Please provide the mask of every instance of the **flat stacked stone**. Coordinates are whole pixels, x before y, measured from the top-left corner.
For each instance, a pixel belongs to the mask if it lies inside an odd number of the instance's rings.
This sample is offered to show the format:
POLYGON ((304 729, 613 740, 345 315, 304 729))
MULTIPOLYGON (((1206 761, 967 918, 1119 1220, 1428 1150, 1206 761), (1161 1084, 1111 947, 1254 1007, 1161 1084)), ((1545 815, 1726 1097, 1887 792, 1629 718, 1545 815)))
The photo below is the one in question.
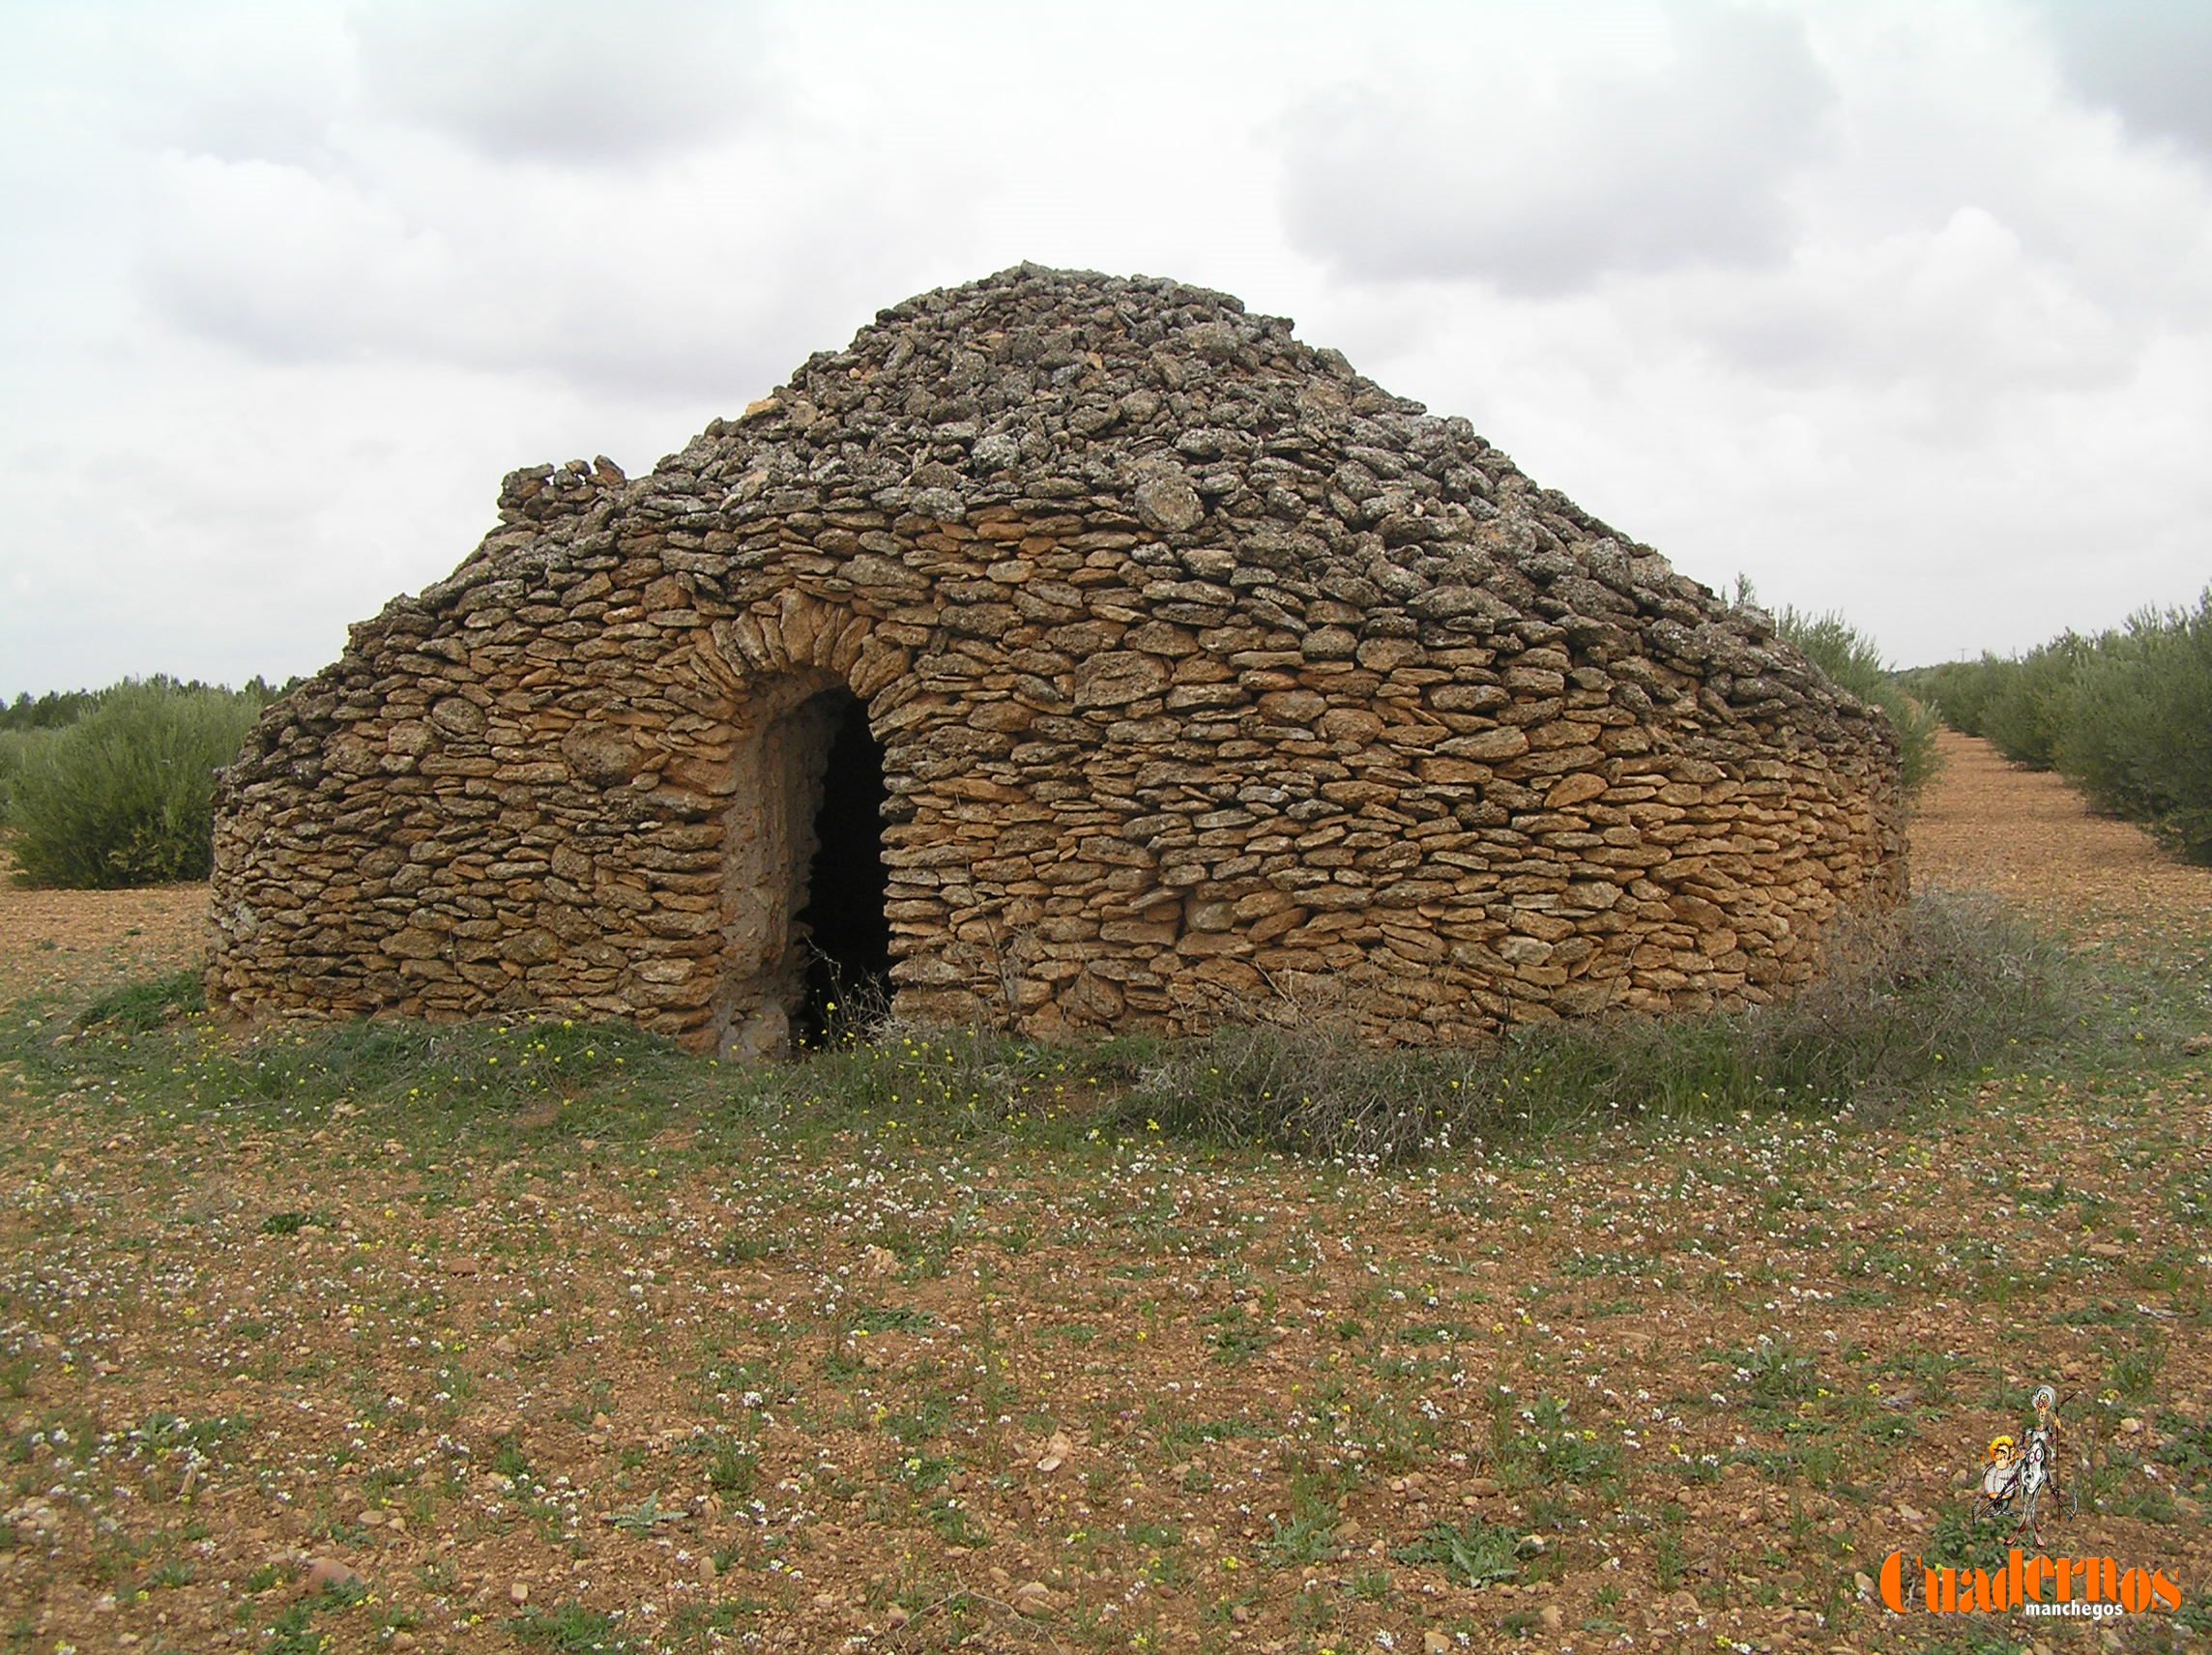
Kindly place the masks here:
POLYGON ((451 577, 354 628, 342 658, 271 710, 219 789, 210 1000, 247 1014, 469 1016, 532 1009, 625 1017, 700 1047, 758 1045, 792 939, 784 888, 761 889, 763 800, 792 764, 777 723, 819 689, 849 686, 884 746, 896 1009, 910 1017, 1024 1029, 1187 1031, 1274 1013, 1338 1018, 1378 1042, 1461 1042, 1556 1014, 1730 1007, 1771 1000, 1817 974, 1840 915, 1900 899, 1906 880, 1895 742, 1881 715, 1832 685, 1756 612, 1734 607, 1520 472, 1460 419, 1433 419, 1228 297, 1171 282, 1024 268, 909 301, 635 481, 604 460, 514 472, 501 486, 498 526, 451 577))

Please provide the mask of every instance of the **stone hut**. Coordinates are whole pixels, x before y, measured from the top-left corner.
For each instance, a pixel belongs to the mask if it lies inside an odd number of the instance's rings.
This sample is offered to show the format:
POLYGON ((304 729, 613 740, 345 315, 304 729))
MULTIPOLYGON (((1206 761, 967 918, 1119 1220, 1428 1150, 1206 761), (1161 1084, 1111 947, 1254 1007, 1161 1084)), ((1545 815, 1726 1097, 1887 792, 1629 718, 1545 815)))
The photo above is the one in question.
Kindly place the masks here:
POLYGON ((1172 282, 1024 267, 906 302, 635 481, 604 460, 516 471, 501 486, 498 525, 451 576, 353 629, 342 658, 272 708, 218 789, 210 1002, 244 1014, 457 1016, 538 1010, 629 1018, 705 1051, 773 1052, 838 989, 883 979, 902 1015, 1054 1034, 1105 1029, 1177 1031, 1279 1014, 1334 1019, 1382 1043, 1463 1042, 1555 1014, 1743 1006, 1815 976, 1840 915, 1900 899, 1906 883, 1895 745, 1885 723, 1741 610, 1525 476, 1461 420, 1430 417, 1228 297, 1172 282))

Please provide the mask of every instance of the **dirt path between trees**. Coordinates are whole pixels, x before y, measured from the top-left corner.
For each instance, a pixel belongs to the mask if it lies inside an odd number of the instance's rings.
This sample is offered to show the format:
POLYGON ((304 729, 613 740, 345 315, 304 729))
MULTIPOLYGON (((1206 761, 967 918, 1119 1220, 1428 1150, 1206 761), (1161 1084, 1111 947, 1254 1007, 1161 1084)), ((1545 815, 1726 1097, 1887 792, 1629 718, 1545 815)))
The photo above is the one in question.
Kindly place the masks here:
POLYGON ((2182 863, 2133 824, 2092 814, 2081 797, 2058 776, 2011 764, 1987 742, 1946 731, 1938 739, 1944 767, 1918 805, 1909 830, 1914 886, 1985 890, 2054 919, 2082 943, 2135 943, 2172 935, 2212 933, 2212 869, 2182 863))

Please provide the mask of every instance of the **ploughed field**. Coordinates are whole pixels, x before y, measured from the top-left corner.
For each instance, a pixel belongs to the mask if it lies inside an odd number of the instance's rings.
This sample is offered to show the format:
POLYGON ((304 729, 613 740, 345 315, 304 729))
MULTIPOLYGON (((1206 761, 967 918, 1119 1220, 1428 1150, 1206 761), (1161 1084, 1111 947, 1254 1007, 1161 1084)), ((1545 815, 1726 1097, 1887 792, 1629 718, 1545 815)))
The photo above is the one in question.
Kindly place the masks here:
POLYGON ((945 1099, 1002 1079, 916 1035, 874 1093, 834 1127, 714 1107, 715 1072, 614 1034, 549 1024, 410 1038, 404 1088, 375 1040, 268 1032, 251 1044, 175 1006, 201 945, 202 890, 0 897, 0 1646, 29 1650, 1198 1649, 2006 1648, 2099 1640, 2145 1649, 2212 1639, 2212 1053, 2205 1050, 2212 873, 2169 861, 2132 828, 2090 818, 2062 785, 1948 737, 1948 766, 1914 823, 1914 882, 1989 890, 2066 934, 2114 982, 2112 1048, 2023 1074, 1965 1075, 1906 1110, 1582 1123, 1393 1173, 1192 1145, 1117 1114, 1081 1062, 1037 1059, 979 1132, 944 1133, 945 1099), (2058 1387, 2068 1484, 2028 1551, 2164 1571, 2184 1601, 2102 1627, 1883 1610, 1881 1561, 1995 1562, 2007 1536, 1969 1524, 1967 1484, 2041 1381, 2058 1387))

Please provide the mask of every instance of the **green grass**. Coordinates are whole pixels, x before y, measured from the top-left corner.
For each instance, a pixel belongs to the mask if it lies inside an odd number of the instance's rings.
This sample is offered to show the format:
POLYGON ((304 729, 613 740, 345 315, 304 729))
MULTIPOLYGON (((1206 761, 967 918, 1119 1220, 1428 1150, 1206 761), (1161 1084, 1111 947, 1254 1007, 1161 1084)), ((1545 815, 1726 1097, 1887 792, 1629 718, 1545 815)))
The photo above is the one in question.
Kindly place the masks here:
POLYGON ((1434 1152, 1647 1117, 1715 1120, 1747 1112, 1891 1109, 1969 1079, 2111 1043, 2114 1002, 2144 991, 2099 984, 2088 966, 1990 905, 1947 895, 1915 897, 1895 918, 1842 939, 1832 973, 1785 1003, 1731 1015, 1568 1020, 1518 1029, 1489 1048, 1376 1052, 1351 1036, 1307 1028, 1237 1027, 1159 1050, 1117 1113, 1124 1129, 1154 1125, 1186 1137, 1385 1164, 1412 1162, 1434 1152))
POLYGON ((203 979, 197 971, 181 971, 119 986, 94 1000, 76 1018, 77 1027, 122 1036, 144 1033, 206 1009, 203 979))

